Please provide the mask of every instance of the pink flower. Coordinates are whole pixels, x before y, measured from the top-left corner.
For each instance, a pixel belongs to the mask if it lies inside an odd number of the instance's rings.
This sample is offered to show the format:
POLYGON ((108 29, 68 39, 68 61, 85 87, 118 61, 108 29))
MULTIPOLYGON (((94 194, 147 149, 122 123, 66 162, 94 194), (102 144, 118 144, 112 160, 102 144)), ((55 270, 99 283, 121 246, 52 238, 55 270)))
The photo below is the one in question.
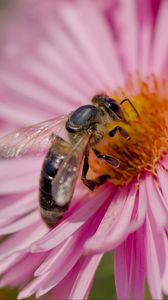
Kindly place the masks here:
MULTIPOLYGON (((51 1, 24 2, 25 6, 21 5, 21 1, 17 2, 17 8, 10 12, 13 20, 7 23, 9 27, 4 38, 4 46, 1 51, 0 90, 0 115, 1 135, 15 128, 19 128, 67 113, 86 103, 96 94, 103 91, 119 99, 129 97, 134 104, 140 116, 138 120, 130 106, 123 104, 130 123, 126 127, 131 139, 126 141, 119 137, 112 139, 112 152, 123 164, 122 172, 111 168, 112 181, 104 184, 92 193, 84 187, 80 180, 77 184, 71 207, 58 226, 49 231, 40 216, 38 206, 38 181, 43 158, 31 157, 24 157, 18 160, 2 160, 0 176, 0 234, 9 236, 0 244, 0 271, 3 275, 0 286, 22 286, 18 299, 22 299, 36 293, 37 298, 51 290, 51 299, 84 299, 88 297, 96 270, 102 257, 105 252, 114 250, 115 266, 115 282, 118 299, 143 299, 145 281, 146 281, 153 299, 162 299, 163 294, 168 294, 168 242, 167 238, 168 218, 168 187, 167 123, 168 77, 167 71, 168 61, 168 36, 166 32, 168 21, 168 2, 163 0, 151 1, 129 1, 121 0, 107 1, 96 0, 51 1), (18 6, 21 13, 17 14, 18 6)), ((102 167, 93 158, 89 166, 101 174, 102 167)))

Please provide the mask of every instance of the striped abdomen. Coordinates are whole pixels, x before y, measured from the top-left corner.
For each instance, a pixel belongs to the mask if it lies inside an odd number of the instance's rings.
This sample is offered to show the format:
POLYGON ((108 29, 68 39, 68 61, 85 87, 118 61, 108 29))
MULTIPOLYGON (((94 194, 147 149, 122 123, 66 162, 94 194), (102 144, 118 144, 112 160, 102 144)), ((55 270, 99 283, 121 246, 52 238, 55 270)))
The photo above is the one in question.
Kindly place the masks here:
POLYGON ((53 179, 56 175, 62 163, 67 155, 69 151, 71 146, 66 142, 59 138, 56 138, 55 142, 54 142, 49 150, 48 154, 46 156, 42 167, 40 179, 39 192, 39 197, 40 209, 41 215, 46 224, 50 227, 51 227, 56 224, 59 220, 64 214, 68 207, 67 205, 63 206, 59 206, 54 200, 52 196, 52 183, 53 179))

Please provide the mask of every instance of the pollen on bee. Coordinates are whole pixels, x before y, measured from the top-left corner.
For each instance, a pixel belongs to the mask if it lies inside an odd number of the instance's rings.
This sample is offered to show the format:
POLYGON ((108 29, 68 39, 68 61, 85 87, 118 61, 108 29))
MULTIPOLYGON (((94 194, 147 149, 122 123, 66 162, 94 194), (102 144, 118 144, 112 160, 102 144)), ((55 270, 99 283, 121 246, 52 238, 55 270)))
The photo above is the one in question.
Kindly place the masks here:
POLYGON ((140 178, 140 176, 145 170, 155 175, 158 161, 167 153, 168 147, 168 81, 164 80, 159 80, 152 74, 146 81, 142 81, 137 74, 135 77, 130 77, 124 88, 119 88, 110 95, 120 103, 122 99, 129 98, 131 102, 138 112, 138 116, 132 106, 126 101, 121 105, 124 115, 125 121, 120 122, 116 121, 106 124, 109 131, 119 125, 121 127, 127 132, 129 138, 126 138, 117 131, 115 135, 111 137, 107 135, 97 144, 95 148, 102 153, 116 158, 119 162, 119 166, 117 167, 112 166, 107 162, 101 159, 97 158, 93 150, 90 148, 89 159, 90 172, 88 175, 93 178, 107 173, 110 177, 110 181, 117 185, 123 185, 129 183, 134 178, 140 178))

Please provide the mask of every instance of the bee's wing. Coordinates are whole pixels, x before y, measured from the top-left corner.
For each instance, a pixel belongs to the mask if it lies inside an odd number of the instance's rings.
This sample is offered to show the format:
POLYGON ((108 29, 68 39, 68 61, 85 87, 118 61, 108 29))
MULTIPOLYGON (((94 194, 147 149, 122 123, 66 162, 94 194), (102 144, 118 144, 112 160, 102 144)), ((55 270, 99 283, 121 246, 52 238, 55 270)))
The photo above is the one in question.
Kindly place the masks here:
POLYGON ((53 180, 52 183, 52 197, 58 207, 66 208, 69 206, 74 190, 76 182, 79 172, 81 164, 82 159, 86 150, 90 138, 90 134, 86 134, 77 142, 63 162, 57 174, 53 180))
POLYGON ((68 116, 62 116, 57 118, 46 121, 27 127, 21 129, 12 133, 11 133, 4 137, 0 138, 0 158, 15 158, 23 155, 30 152, 39 153, 47 149, 49 143, 51 140, 52 133, 58 133, 58 131, 62 128, 66 121, 68 116))

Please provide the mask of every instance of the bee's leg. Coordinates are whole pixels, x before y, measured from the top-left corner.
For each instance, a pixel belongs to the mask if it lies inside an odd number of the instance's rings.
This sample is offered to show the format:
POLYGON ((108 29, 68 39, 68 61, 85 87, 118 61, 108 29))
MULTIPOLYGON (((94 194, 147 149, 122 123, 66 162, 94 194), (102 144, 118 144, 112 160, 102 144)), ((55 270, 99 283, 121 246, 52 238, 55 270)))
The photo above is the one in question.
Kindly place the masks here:
POLYGON ((133 109, 139 118, 139 114, 135 107, 132 103, 129 98, 125 98, 127 99, 123 99, 120 103, 121 106, 124 102, 128 102, 133 109))
POLYGON ((82 176, 81 178, 84 184, 85 185, 92 191, 94 190, 96 186, 99 186, 105 182, 110 176, 108 175, 102 175, 97 178, 94 180, 90 180, 86 178, 89 167, 88 158, 88 154, 86 154, 84 160, 83 168, 82 172, 82 176))
POLYGON ((116 126, 116 127, 112 129, 109 133, 109 136, 112 137, 117 133, 117 130, 119 132, 121 136, 127 139, 131 138, 130 137, 125 129, 124 129, 120 126, 116 126))
POLYGON ((93 148, 95 155, 96 153, 97 158, 103 159, 104 160, 114 167, 117 168, 120 166, 120 161, 116 158, 112 156, 108 155, 101 154, 98 150, 94 149, 93 148))
POLYGON ((89 180, 86 178, 89 167, 88 157, 88 153, 87 152, 84 158, 84 162, 82 172, 82 176, 81 178, 84 184, 85 185, 91 190, 93 191, 95 186, 92 181, 93 180, 89 180))

